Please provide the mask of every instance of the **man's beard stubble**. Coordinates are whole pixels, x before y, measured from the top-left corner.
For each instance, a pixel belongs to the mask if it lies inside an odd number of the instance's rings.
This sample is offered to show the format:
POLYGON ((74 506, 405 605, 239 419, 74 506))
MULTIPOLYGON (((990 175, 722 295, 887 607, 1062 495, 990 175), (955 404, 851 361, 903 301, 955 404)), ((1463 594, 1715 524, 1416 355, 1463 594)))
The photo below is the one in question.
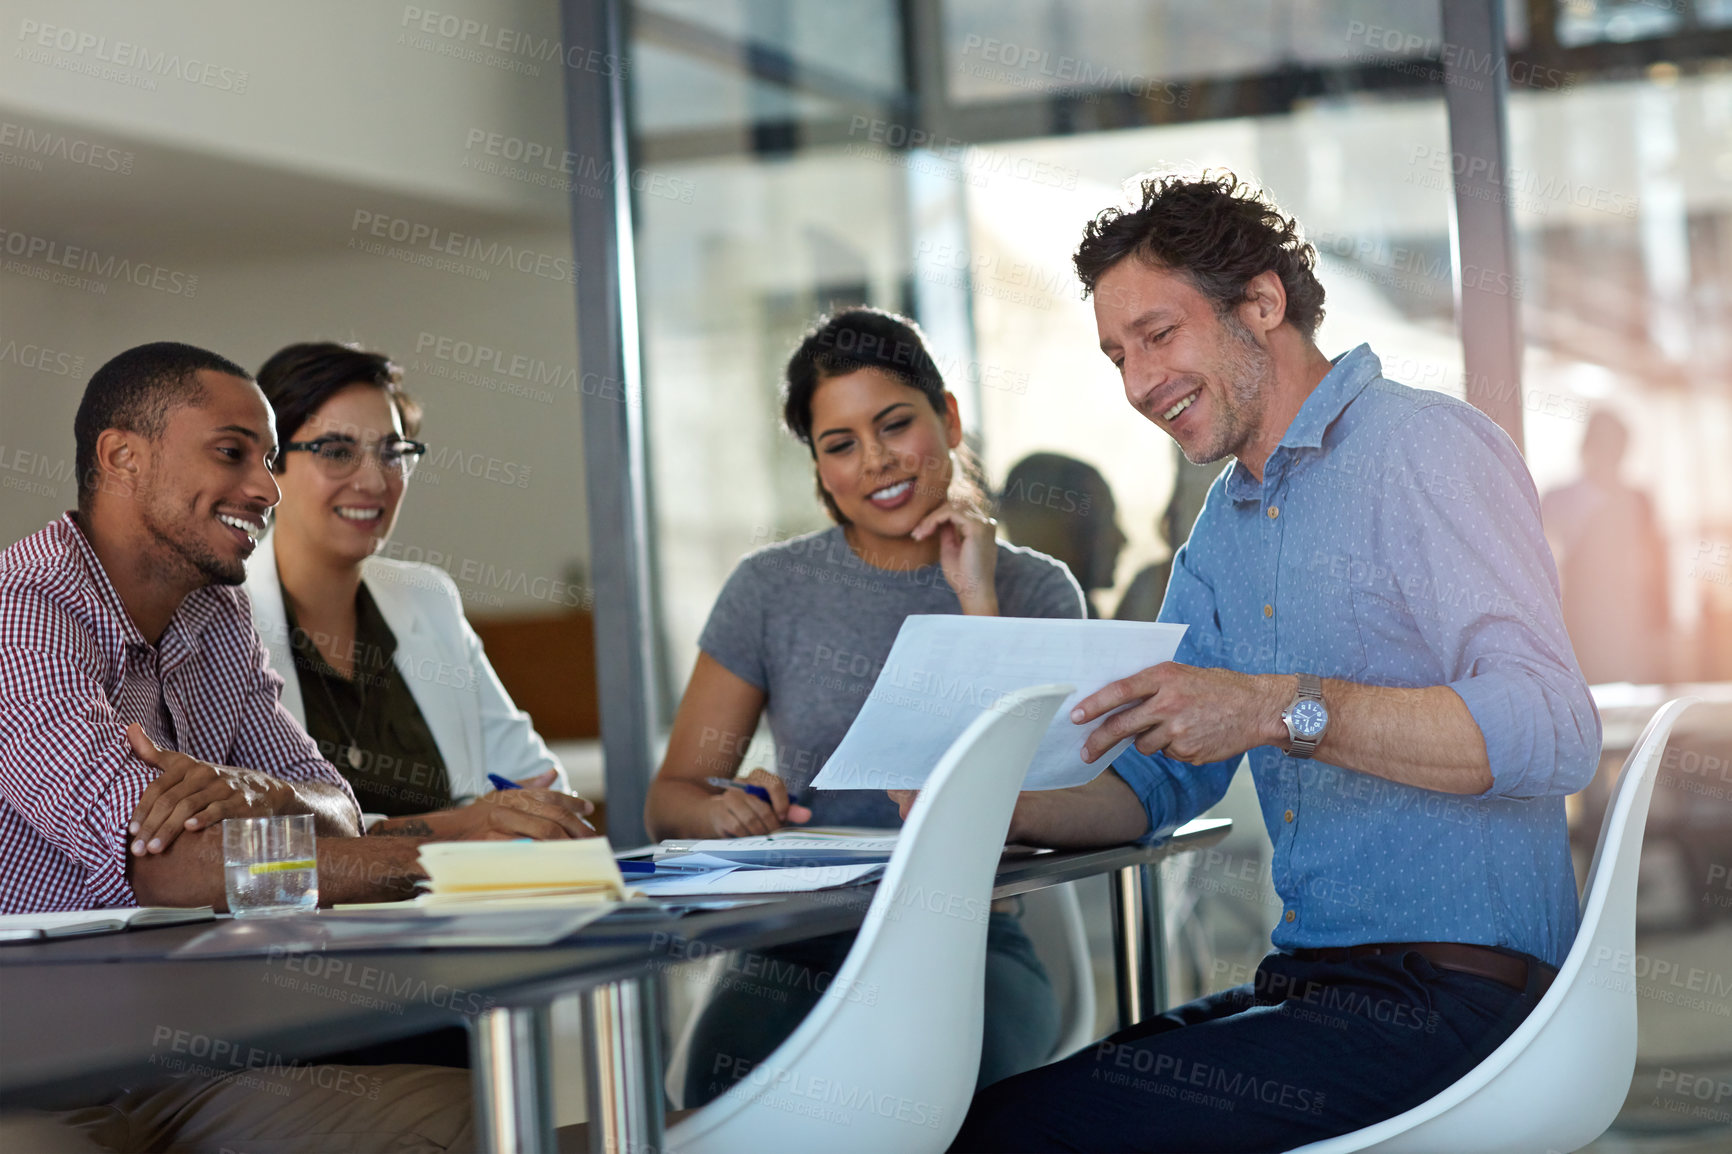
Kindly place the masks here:
POLYGON ((183 518, 165 514, 156 495, 155 485, 151 485, 137 494, 137 506, 141 524, 155 543, 149 563, 166 577, 178 581, 193 579, 200 585, 241 585, 247 579, 244 561, 229 562, 219 556, 186 525, 183 518))
POLYGON ((1198 447, 1196 457, 1179 446, 1192 465, 1210 465, 1230 456, 1240 456, 1245 448, 1258 434, 1266 404, 1267 393, 1273 384, 1273 358, 1230 311, 1219 319, 1230 338, 1218 366, 1224 390, 1218 433, 1213 443, 1198 447))

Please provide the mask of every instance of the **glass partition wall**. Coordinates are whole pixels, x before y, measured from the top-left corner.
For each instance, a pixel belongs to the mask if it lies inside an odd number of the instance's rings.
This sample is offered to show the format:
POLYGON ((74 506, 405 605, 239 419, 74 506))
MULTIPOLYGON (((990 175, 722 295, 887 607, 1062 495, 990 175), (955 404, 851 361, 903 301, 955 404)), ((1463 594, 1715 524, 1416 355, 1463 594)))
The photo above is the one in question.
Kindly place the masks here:
MULTIPOLYGON (((1395 379, 1460 393, 1462 361, 1453 305, 1448 120, 1438 71, 1409 60, 1440 35, 1436 7, 1417 4, 1416 43, 1375 34, 1347 8, 1294 7, 1275 24, 1213 6, 1122 4, 723 4, 644 0, 631 7, 633 160, 646 174, 634 203, 655 587, 655 667, 663 735, 696 656, 696 641, 723 580, 746 552, 827 525, 807 451, 779 429, 778 386, 786 357, 820 312, 863 302, 911 314, 927 332, 994 490, 1028 453, 1059 453, 1096 467, 1108 483, 1127 546, 1094 577, 1097 612, 1152 616, 1161 592, 1147 583, 1176 546, 1161 525, 1172 502, 1181 540, 1216 469, 1185 465, 1166 437, 1127 406, 1069 264, 1085 221, 1125 195, 1127 178, 1148 169, 1225 167, 1265 184, 1310 229, 1330 307, 1321 340, 1332 355, 1369 340, 1395 379)), ((1245 780, 1226 802, 1241 830, 1191 878, 1172 870, 1168 906, 1188 945, 1172 971, 1177 995, 1225 984, 1260 955, 1280 906, 1264 880, 1267 848, 1245 780)), ((747 763, 774 764, 767 734, 760 734, 747 763)))
MULTIPOLYGON (((845 4, 783 0, 637 0, 627 6, 635 215, 655 605, 651 663, 663 736, 696 655, 696 639, 727 573, 751 549, 826 525, 806 451, 778 428, 781 368, 803 330, 826 309, 859 302, 907 312, 925 327, 993 487, 1030 452, 1058 452, 1095 466, 1110 486, 1126 544, 1090 596, 1098 613, 1148 614, 1160 599, 1138 583, 1172 554, 1216 469, 1195 469, 1125 403, 1069 264, 1085 220, 1126 195, 1126 179, 1149 169, 1225 167, 1265 185, 1305 226, 1329 300, 1319 343, 1330 356, 1369 341, 1392 379, 1465 397, 1517 434, 1543 492, 1572 482, 1590 415, 1604 407, 1623 417, 1633 435, 1623 477, 1652 496, 1665 567, 1664 662, 1640 677, 1674 680, 1727 676, 1729 484, 1727 196, 1732 180, 1725 16, 1714 5, 1670 5, 1679 19, 1653 19, 1642 4, 1472 4, 1501 26, 1507 61, 1447 30, 1436 0, 1260 4, 945 0, 845 4), (1462 293, 1478 290, 1518 333, 1505 375, 1469 373, 1463 353, 1495 338, 1463 327, 1462 293), (1483 261, 1462 229, 1461 197, 1490 199, 1504 211, 1513 264, 1483 261), (1450 121, 1470 106, 1507 118, 1507 138, 1475 152, 1450 121)), ((1265 880, 1263 834, 1241 780, 1225 804, 1243 819, 1233 842, 1170 895, 1170 917, 1212 929, 1181 952, 1175 996, 1236 981, 1261 952, 1277 907, 1265 880)), ((774 763, 762 734, 747 761, 774 763)))
POLYGON ((1129 545, 1095 605, 1109 616, 1136 569, 1171 552, 1155 528, 1179 472, 1165 438, 1126 407, 1068 263, 1085 220, 1122 196, 1125 179, 1147 168, 1225 166, 1263 181, 1313 230, 1331 306, 1325 341, 1373 340, 1397 378, 1459 390, 1460 360, 1451 304, 1449 181, 1412 162, 1413 154, 1447 155, 1447 123, 1437 81, 1340 20, 1305 9, 1272 26, 1213 6, 703 3, 645 0, 632 6, 634 156, 670 194, 636 199, 664 723, 695 657, 695 640, 724 577, 750 548, 828 523, 814 493, 809 454, 778 429, 777 382, 798 336, 826 308, 863 302, 912 314, 925 328, 993 484, 1031 450, 1059 451, 1097 465, 1111 483, 1129 545), (1291 72, 1272 86, 1259 70, 1291 72))

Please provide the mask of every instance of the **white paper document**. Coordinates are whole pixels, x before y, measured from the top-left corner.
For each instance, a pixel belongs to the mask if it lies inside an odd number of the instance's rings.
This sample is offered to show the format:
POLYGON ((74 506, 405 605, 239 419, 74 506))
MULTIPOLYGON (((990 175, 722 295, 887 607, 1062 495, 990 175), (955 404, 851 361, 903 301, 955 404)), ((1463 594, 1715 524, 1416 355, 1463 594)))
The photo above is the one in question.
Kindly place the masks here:
POLYGON ((635 888, 650 897, 785 893, 814 891, 858 884, 875 879, 884 869, 883 863, 866 863, 790 868, 722 868, 701 873, 660 875, 630 879, 635 888))
POLYGON ((330 952, 466 947, 524 947, 549 945, 573 934, 618 907, 617 903, 592 903, 580 907, 523 909, 506 904, 504 909, 452 912, 382 907, 375 913, 356 909, 335 915, 328 911, 272 917, 228 920, 174 950, 172 957, 230 957, 319 951, 330 952))
POLYGON ((1085 784, 1106 768, 1130 743, 1124 741, 1090 765, 1081 760, 1082 747, 1097 723, 1076 726, 1068 717, 1073 705, 1111 682, 1172 659, 1187 627, 1176 624, 915 614, 905 620, 870 694, 839 746, 812 783, 816 789, 872 789, 919 788, 951 744, 979 714, 1012 689, 1066 682, 1076 688, 1061 706, 1036 753, 1022 788, 1030 790, 1055 789, 1085 784))
POLYGON ((888 861, 895 851, 899 831, 883 831, 857 836, 842 836, 814 831, 808 834, 795 825, 766 835, 663 843, 666 848, 678 847, 690 852, 682 856, 658 858, 658 862, 689 864, 695 859, 724 861, 730 865, 749 865, 765 867, 804 867, 888 861))

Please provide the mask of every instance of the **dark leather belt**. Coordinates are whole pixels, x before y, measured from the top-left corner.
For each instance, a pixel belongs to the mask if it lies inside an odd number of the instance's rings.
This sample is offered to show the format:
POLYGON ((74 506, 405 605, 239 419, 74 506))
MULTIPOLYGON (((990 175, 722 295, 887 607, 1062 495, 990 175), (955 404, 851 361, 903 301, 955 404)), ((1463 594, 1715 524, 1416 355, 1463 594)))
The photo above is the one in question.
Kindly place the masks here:
POLYGON ((1301 961, 1335 963, 1363 957, 1396 955, 1410 952, 1419 954, 1438 969, 1463 973, 1495 981, 1521 992, 1527 991, 1530 968, 1538 972, 1537 995, 1542 995, 1556 976, 1557 969, 1535 959, 1482 946, 1457 943, 1423 942, 1377 943, 1344 947, 1291 949, 1290 954, 1301 961))

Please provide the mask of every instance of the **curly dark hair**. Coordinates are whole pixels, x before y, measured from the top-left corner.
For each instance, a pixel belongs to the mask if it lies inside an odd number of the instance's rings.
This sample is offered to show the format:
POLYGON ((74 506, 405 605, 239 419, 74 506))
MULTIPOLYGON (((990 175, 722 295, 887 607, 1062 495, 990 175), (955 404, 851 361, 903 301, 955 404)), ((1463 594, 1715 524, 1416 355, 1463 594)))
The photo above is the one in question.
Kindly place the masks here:
POLYGON ((1266 192, 1226 171, 1210 170, 1195 178, 1170 173, 1141 181, 1141 205, 1133 210, 1107 208, 1089 222, 1072 261, 1087 296, 1095 291, 1102 275, 1127 257, 1184 273, 1223 317, 1244 300, 1247 282, 1263 272, 1272 271, 1280 278, 1287 297, 1285 319, 1307 337, 1313 337, 1324 315, 1324 290, 1315 275, 1316 250, 1304 239, 1297 221, 1283 214, 1266 192))

